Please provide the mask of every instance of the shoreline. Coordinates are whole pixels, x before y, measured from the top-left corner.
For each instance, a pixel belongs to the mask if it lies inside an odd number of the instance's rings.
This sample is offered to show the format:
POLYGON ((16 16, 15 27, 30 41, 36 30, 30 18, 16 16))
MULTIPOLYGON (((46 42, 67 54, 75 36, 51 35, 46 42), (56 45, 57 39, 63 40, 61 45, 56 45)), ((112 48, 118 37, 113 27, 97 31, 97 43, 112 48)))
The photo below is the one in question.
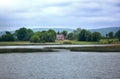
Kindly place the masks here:
POLYGON ((34 48, 30 47, 32 48, 22 47, 23 46, 16 48, 18 47, 14 48, 16 47, 12 48, 3 48, 5 47, 1 48, 0 49, 0 53, 20 53, 21 52, 25 53, 32 52, 30 53, 35 52, 57 52, 59 51, 55 49, 57 49, 61 50, 62 49, 66 49, 70 51, 81 52, 120 52, 120 45, 118 44, 108 44, 110 45, 106 44, 108 45, 100 45, 102 46, 98 45, 99 46, 95 45, 88 46, 82 45, 84 46, 80 45, 82 46, 73 46, 75 45, 71 46, 73 45, 69 46, 71 45, 63 46, 61 45, 60 47, 59 44, 57 48, 57 46, 49 47, 51 46, 41 48, 37 47, 39 48, 34 48))

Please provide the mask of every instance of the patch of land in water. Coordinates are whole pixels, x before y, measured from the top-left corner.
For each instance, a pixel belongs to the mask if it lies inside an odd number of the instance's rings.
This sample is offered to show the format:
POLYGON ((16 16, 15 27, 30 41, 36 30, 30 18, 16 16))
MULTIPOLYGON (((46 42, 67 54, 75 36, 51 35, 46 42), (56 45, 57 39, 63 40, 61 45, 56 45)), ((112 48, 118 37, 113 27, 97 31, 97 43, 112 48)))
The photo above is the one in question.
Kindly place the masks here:
POLYGON ((25 53, 29 52, 27 53, 38 52, 54 52, 56 50, 48 49, 41 49, 29 48, 11 48, 13 49, 9 48, 2 48, 1 50, 0 48, 0 53, 10 53, 19 52, 17 53, 21 52, 25 53))
POLYGON ((80 51, 93 52, 120 52, 120 46, 96 46, 92 47, 74 47, 69 50, 73 51, 80 51))
POLYGON ((23 48, 25 47, 21 48, 17 47, 19 48, 3 48, 5 47, 1 48, 0 49, 0 53, 10 53, 19 52, 17 53, 21 52, 25 52, 23 53, 27 52, 25 53, 29 52, 27 53, 32 52, 49 52, 60 51, 62 49, 66 49, 72 51, 78 51, 83 52, 81 51, 90 52, 120 52, 120 45, 118 44, 115 45, 115 44, 111 45, 94 45, 88 46, 90 45, 86 46, 73 46, 75 45, 71 46, 73 45, 69 46, 71 45, 67 46, 62 45, 58 46, 60 45, 56 46, 58 45, 55 46, 55 44, 52 48, 52 44, 50 47, 50 44, 47 48, 47 46, 42 48, 37 47, 39 48, 35 47, 37 48, 31 48, 33 47, 29 48, 23 48), (58 49, 60 50, 55 50, 58 49))

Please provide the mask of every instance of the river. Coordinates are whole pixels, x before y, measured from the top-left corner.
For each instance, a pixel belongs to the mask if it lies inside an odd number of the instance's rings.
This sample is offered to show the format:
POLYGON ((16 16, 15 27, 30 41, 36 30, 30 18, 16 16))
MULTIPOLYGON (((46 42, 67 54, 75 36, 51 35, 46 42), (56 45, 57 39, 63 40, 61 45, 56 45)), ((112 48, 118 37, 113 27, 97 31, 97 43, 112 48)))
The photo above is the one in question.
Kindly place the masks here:
POLYGON ((114 53, 116 52, 109 53, 85 52, 73 52, 62 50, 64 51, 57 52, 53 52, 31 53, 18 53, 4 54, 0 54, 0 79, 120 79, 120 53, 114 53))
POLYGON ((17 46, 19 45, 15 46, 0 46, 0 49, 5 48, 39 48, 37 49, 41 48, 52 47, 84 47, 97 46, 108 46, 110 44, 106 45, 108 44, 103 44, 101 45, 97 44, 95 45, 31 45, 25 46, 27 45, 23 46, 17 46))

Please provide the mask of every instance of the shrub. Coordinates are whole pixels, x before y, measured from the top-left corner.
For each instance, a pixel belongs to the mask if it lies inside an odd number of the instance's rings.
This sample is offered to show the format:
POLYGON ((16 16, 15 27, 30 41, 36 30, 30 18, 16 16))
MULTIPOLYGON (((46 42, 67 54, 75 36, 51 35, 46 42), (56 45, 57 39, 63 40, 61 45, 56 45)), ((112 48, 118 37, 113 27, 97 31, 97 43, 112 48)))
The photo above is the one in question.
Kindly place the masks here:
POLYGON ((36 43, 40 42, 40 39, 38 35, 34 35, 32 36, 30 41, 36 43))

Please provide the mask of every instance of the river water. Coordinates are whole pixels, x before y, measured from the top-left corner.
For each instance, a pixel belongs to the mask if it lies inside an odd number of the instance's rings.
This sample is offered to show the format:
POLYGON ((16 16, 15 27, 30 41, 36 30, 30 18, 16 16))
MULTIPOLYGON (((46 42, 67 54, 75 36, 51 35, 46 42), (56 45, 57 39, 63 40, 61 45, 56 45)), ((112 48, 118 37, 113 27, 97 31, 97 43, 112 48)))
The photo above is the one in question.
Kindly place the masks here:
POLYGON ((51 52, 33 53, 18 53, 4 54, 0 54, 0 79, 120 79, 120 53, 114 53, 116 52, 109 53, 85 52, 73 52, 62 50, 64 51, 56 52, 51 52))
POLYGON ((5 48, 40 48, 53 47, 84 47, 97 46, 109 46, 106 44, 98 45, 100 44, 96 45, 98 44, 94 45, 33 45, 29 46, 31 45, 25 46, 0 46, 0 49, 5 48))

